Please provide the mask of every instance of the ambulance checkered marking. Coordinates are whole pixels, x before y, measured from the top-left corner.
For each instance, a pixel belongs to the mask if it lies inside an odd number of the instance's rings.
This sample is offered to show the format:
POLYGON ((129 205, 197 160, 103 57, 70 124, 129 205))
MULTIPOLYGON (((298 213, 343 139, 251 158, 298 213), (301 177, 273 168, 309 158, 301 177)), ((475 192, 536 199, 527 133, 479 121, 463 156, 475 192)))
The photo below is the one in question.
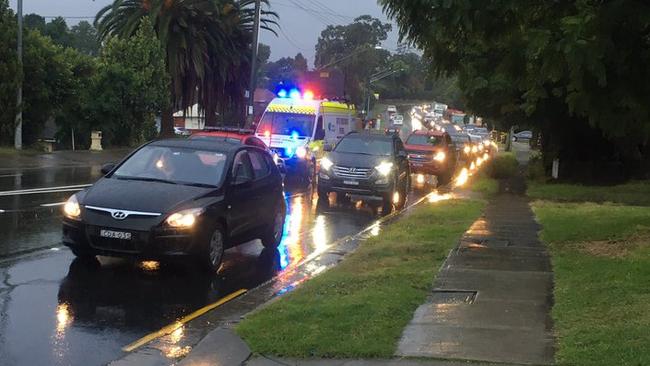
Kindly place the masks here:
POLYGON ((293 113, 302 114, 316 114, 316 109, 311 106, 298 106, 276 105, 270 105, 266 108, 268 112, 293 113))

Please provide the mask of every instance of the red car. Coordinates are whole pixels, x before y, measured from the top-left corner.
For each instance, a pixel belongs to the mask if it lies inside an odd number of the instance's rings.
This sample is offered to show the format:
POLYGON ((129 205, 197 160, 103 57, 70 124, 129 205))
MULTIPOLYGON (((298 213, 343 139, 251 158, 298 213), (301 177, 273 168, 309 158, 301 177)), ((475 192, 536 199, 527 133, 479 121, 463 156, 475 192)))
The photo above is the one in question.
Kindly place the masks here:
POLYGON ((415 183, 424 184, 426 176, 436 176, 439 183, 445 184, 449 182, 453 176, 456 166, 457 158, 457 154, 452 141, 448 133, 441 131, 430 130, 432 131, 418 130, 410 134, 405 143, 405 148, 408 154, 408 158, 412 174, 416 175, 415 183))
MULTIPOLYGON (((269 151, 268 146, 259 138, 255 136, 255 130, 221 127, 217 128, 211 128, 192 134, 188 139, 212 139, 216 141, 226 141, 232 143, 240 143, 244 145, 248 145, 262 148, 269 151)), ((286 168, 282 159, 278 159, 277 155, 272 153, 273 159, 281 173, 286 173, 286 168)))
POLYGON ((259 147, 268 150, 267 145, 262 140, 255 136, 253 130, 233 128, 221 127, 219 128, 207 129, 200 132, 193 133, 189 138, 191 139, 206 138, 216 138, 217 140, 222 139, 229 142, 238 142, 242 144, 259 147))

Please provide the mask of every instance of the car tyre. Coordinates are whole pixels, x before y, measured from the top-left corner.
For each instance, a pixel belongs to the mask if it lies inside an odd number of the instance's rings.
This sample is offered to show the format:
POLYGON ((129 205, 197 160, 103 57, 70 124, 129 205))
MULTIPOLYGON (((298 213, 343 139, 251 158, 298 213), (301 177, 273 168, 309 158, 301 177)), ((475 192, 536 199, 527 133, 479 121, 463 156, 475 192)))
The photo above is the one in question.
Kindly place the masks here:
POLYGON ((347 195, 345 193, 337 192, 336 195, 336 203, 340 205, 343 205, 348 204, 351 202, 351 198, 347 195))
POLYGON ((274 249, 278 247, 281 241, 284 227, 284 223, 286 214, 286 210, 283 203, 274 215, 273 220, 269 225, 264 235, 261 239, 262 243, 265 248, 274 249))
POLYGON ((391 213, 393 209, 393 201, 392 203, 393 197, 393 193, 385 194, 382 200, 382 213, 383 215, 387 215, 391 213))
POLYGON ((202 255, 201 256, 200 261, 203 267, 213 272, 217 272, 221 265, 226 244, 226 232, 220 224, 217 224, 207 239, 206 246, 202 255))
POLYGON ((318 199, 328 200, 329 196, 329 192, 323 188, 321 188, 320 185, 317 189, 318 199))
POLYGON ((75 256, 80 259, 90 261, 94 260, 96 258, 96 254, 92 250, 88 248, 76 247, 71 247, 70 249, 75 256))

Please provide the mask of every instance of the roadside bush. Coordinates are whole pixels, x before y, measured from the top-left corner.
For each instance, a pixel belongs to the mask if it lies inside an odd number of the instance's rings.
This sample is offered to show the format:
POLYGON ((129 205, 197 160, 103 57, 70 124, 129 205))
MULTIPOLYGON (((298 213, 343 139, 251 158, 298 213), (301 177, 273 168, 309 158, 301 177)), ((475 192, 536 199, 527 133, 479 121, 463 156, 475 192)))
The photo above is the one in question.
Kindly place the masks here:
POLYGON ((504 179, 509 178, 516 175, 518 167, 518 162, 517 162, 513 153, 508 153, 504 152, 499 154, 491 160, 486 168, 486 171, 489 177, 497 179, 504 179))
POLYGON ((541 154, 535 154, 530 157, 526 173, 528 179, 535 181, 544 181, 546 177, 546 174, 541 154))

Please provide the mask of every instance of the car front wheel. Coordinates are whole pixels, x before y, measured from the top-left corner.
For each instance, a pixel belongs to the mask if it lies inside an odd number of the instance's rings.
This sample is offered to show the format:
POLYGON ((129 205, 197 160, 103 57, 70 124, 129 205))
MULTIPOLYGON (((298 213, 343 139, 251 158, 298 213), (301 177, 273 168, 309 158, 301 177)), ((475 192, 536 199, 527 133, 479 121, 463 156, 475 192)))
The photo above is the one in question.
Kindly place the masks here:
POLYGON ((216 272, 220 268, 222 261, 225 248, 226 235, 224 230, 220 224, 216 227, 208 239, 207 245, 200 259, 202 265, 209 270, 216 272))
POLYGON ((262 244, 265 246, 263 247, 272 249, 277 248, 281 241, 284 228, 284 224, 286 212, 283 204, 275 213, 272 222, 267 229, 266 232, 262 238, 262 244))

